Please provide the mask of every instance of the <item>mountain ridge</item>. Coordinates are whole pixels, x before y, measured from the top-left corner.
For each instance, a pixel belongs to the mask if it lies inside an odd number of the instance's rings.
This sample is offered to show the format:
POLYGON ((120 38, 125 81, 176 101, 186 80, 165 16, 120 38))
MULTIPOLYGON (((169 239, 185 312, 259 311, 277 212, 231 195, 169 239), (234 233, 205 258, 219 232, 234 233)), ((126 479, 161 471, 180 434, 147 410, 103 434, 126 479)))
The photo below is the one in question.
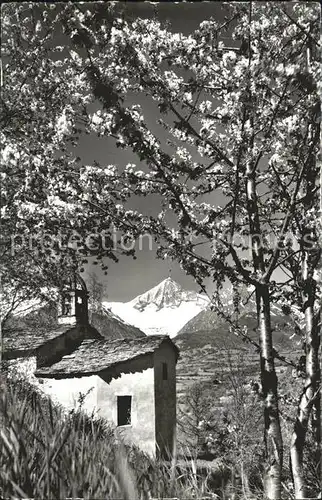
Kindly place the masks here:
POLYGON ((178 307, 182 302, 191 301, 206 301, 206 298, 194 291, 185 290, 176 282, 172 278, 168 277, 157 285, 142 294, 139 295, 129 302, 133 307, 141 311, 145 309, 148 305, 154 304, 159 309, 166 307, 178 307))
POLYGON ((149 335, 161 334, 168 335, 173 338, 184 325, 188 321, 202 310, 208 305, 209 301, 206 297, 194 291, 185 290, 176 282, 172 278, 168 277, 157 285, 136 297, 128 302, 103 302, 103 306, 124 320, 134 325, 149 335))

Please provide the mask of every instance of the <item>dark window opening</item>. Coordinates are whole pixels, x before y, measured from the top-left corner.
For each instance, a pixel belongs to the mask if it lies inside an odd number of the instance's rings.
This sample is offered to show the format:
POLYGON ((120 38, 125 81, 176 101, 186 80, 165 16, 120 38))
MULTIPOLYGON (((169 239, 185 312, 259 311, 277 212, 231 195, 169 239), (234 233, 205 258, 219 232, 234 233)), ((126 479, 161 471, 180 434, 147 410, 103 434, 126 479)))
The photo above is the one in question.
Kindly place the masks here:
POLYGON ((131 410, 132 396, 118 396, 117 399, 117 424, 118 426, 129 425, 131 424, 131 410))
POLYGON ((72 304, 72 299, 70 294, 64 294, 62 298, 62 314, 63 316, 67 316, 71 314, 72 304))
POLYGON ((86 318, 87 313, 86 304, 84 297, 77 292, 76 293, 76 299, 75 310, 76 320, 79 322, 86 322, 87 316, 86 318))
POLYGON ((164 380, 168 380, 168 374, 167 363, 162 363, 162 379, 164 380))

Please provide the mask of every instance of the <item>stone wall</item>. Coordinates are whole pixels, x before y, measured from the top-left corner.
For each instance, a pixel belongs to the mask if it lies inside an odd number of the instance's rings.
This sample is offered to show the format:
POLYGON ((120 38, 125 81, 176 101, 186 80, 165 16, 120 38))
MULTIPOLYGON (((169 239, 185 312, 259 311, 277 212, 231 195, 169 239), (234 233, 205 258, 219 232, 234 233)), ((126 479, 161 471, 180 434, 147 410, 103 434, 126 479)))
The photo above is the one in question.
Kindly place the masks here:
POLYGON ((114 371, 108 370, 98 375, 87 376, 63 379, 35 378, 36 357, 19 359, 11 362, 10 370, 20 373, 22 378, 26 378, 67 410, 75 409, 79 406, 80 396, 85 396, 82 407, 88 414, 93 414, 105 419, 117 428, 117 432, 128 442, 136 445, 141 449, 151 455, 155 455, 158 448, 162 456, 166 456, 168 451, 172 454, 175 437, 176 415, 176 393, 175 352, 170 345, 164 344, 153 354, 144 356, 116 366, 114 371), (132 396, 131 417, 131 424, 117 427, 117 396, 132 396), (167 380, 163 380, 163 363, 167 364, 167 380))
MULTIPOLYGON (((123 373, 117 378, 111 380, 108 384, 109 376, 105 379, 104 375, 99 378, 97 391, 98 405, 98 415, 111 422, 117 426, 117 396, 123 396, 127 395, 132 396, 131 424, 123 426, 117 427, 117 432, 127 442, 134 444, 147 453, 151 455, 155 455, 156 448, 155 435, 155 416, 154 393, 154 371, 152 367, 144 368, 142 370, 134 373, 123 373)), ((137 360, 138 368, 142 365, 143 360, 137 360)))
POLYGON ((43 379, 43 391, 52 398, 53 401, 61 405, 69 411, 80 407, 80 399, 84 397, 82 404, 82 410, 86 412, 89 415, 97 415, 98 406, 97 401, 97 388, 98 378, 97 374, 92 376, 63 379, 43 379))
POLYGON ((8 361, 8 376, 17 378, 22 380, 26 380, 46 395, 50 396, 54 403, 62 405, 67 410, 77 409, 79 406, 80 395, 86 395, 82 408, 86 412, 91 415, 92 413, 96 414, 97 408, 97 383, 98 377, 96 376, 65 379, 59 379, 39 378, 35 377, 34 373, 36 369, 36 356, 29 356, 31 357, 19 358, 8 361))
POLYGON ((176 361, 174 349, 169 345, 164 343, 154 354, 155 391, 155 404, 156 426, 156 441, 159 452, 162 457, 167 458, 172 455, 175 451, 174 447, 176 438, 176 361), (163 362, 167 367, 167 380, 163 380, 163 362))

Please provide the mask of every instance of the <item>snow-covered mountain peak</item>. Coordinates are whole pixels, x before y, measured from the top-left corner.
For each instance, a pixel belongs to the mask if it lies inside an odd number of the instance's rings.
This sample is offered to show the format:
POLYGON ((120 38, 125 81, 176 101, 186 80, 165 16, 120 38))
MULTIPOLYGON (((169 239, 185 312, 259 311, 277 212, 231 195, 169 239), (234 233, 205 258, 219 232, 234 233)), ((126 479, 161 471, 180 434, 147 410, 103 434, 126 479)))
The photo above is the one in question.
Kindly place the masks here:
POLYGON ((144 293, 138 296, 130 302, 131 306, 141 312, 148 308, 152 307, 157 310, 164 308, 178 308, 182 302, 194 301, 198 303, 202 302, 206 305, 207 299, 193 291, 186 291, 175 281, 170 276, 156 286, 144 293))
POLYGON ((209 302, 206 297, 194 291, 189 291, 185 290, 175 281, 170 276, 160 283, 127 303, 115 302, 105 303, 106 307, 129 323, 139 328, 148 335, 161 334, 166 334, 172 337, 181 329, 183 325, 207 306, 209 302))

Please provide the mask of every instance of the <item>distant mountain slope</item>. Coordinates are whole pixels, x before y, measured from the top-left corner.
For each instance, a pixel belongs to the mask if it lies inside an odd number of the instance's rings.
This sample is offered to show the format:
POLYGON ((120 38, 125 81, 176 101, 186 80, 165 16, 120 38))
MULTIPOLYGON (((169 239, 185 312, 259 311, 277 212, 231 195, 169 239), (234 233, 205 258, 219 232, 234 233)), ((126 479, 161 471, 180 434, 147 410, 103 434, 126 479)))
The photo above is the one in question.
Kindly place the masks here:
MULTIPOLYGON (((183 326, 176 337, 176 342, 180 343, 181 348, 201 347, 209 344, 218 348, 234 348, 245 346, 243 339, 234 334, 229 331, 229 324, 216 313, 208 308, 202 311, 183 326)), ((294 326, 290 317, 277 313, 277 307, 275 312, 271 318, 273 329, 273 343, 275 348, 281 350, 289 350, 301 348, 301 336, 295 334, 294 326)), ((258 341, 257 322, 256 311, 247 310, 239 317, 239 325, 247 327, 247 334, 253 339, 258 341)))
MULTIPOLYGON (((99 304, 89 308, 89 319, 91 324, 105 337, 109 339, 128 338, 135 338, 145 336, 145 333, 140 330, 136 327, 129 324, 99 304)), ((55 302, 44 305, 38 305, 30 312, 24 315, 20 314, 11 318, 6 328, 11 331, 15 329, 20 330, 28 330, 32 329, 36 330, 40 333, 45 330, 47 331, 58 327, 57 314, 57 307, 55 302)))
POLYGON ((139 328, 148 335, 166 334, 173 338, 185 323, 195 316, 207 306, 209 302, 207 298, 197 292, 183 290, 180 285, 170 278, 167 278, 156 286, 127 303, 117 302, 103 302, 104 307, 116 314, 124 320, 139 328))
POLYGON ((110 339, 127 338, 136 338, 140 337, 145 336, 145 333, 138 328, 126 322, 112 312, 102 307, 97 310, 89 311, 89 318, 91 325, 95 327, 103 336, 110 339))

